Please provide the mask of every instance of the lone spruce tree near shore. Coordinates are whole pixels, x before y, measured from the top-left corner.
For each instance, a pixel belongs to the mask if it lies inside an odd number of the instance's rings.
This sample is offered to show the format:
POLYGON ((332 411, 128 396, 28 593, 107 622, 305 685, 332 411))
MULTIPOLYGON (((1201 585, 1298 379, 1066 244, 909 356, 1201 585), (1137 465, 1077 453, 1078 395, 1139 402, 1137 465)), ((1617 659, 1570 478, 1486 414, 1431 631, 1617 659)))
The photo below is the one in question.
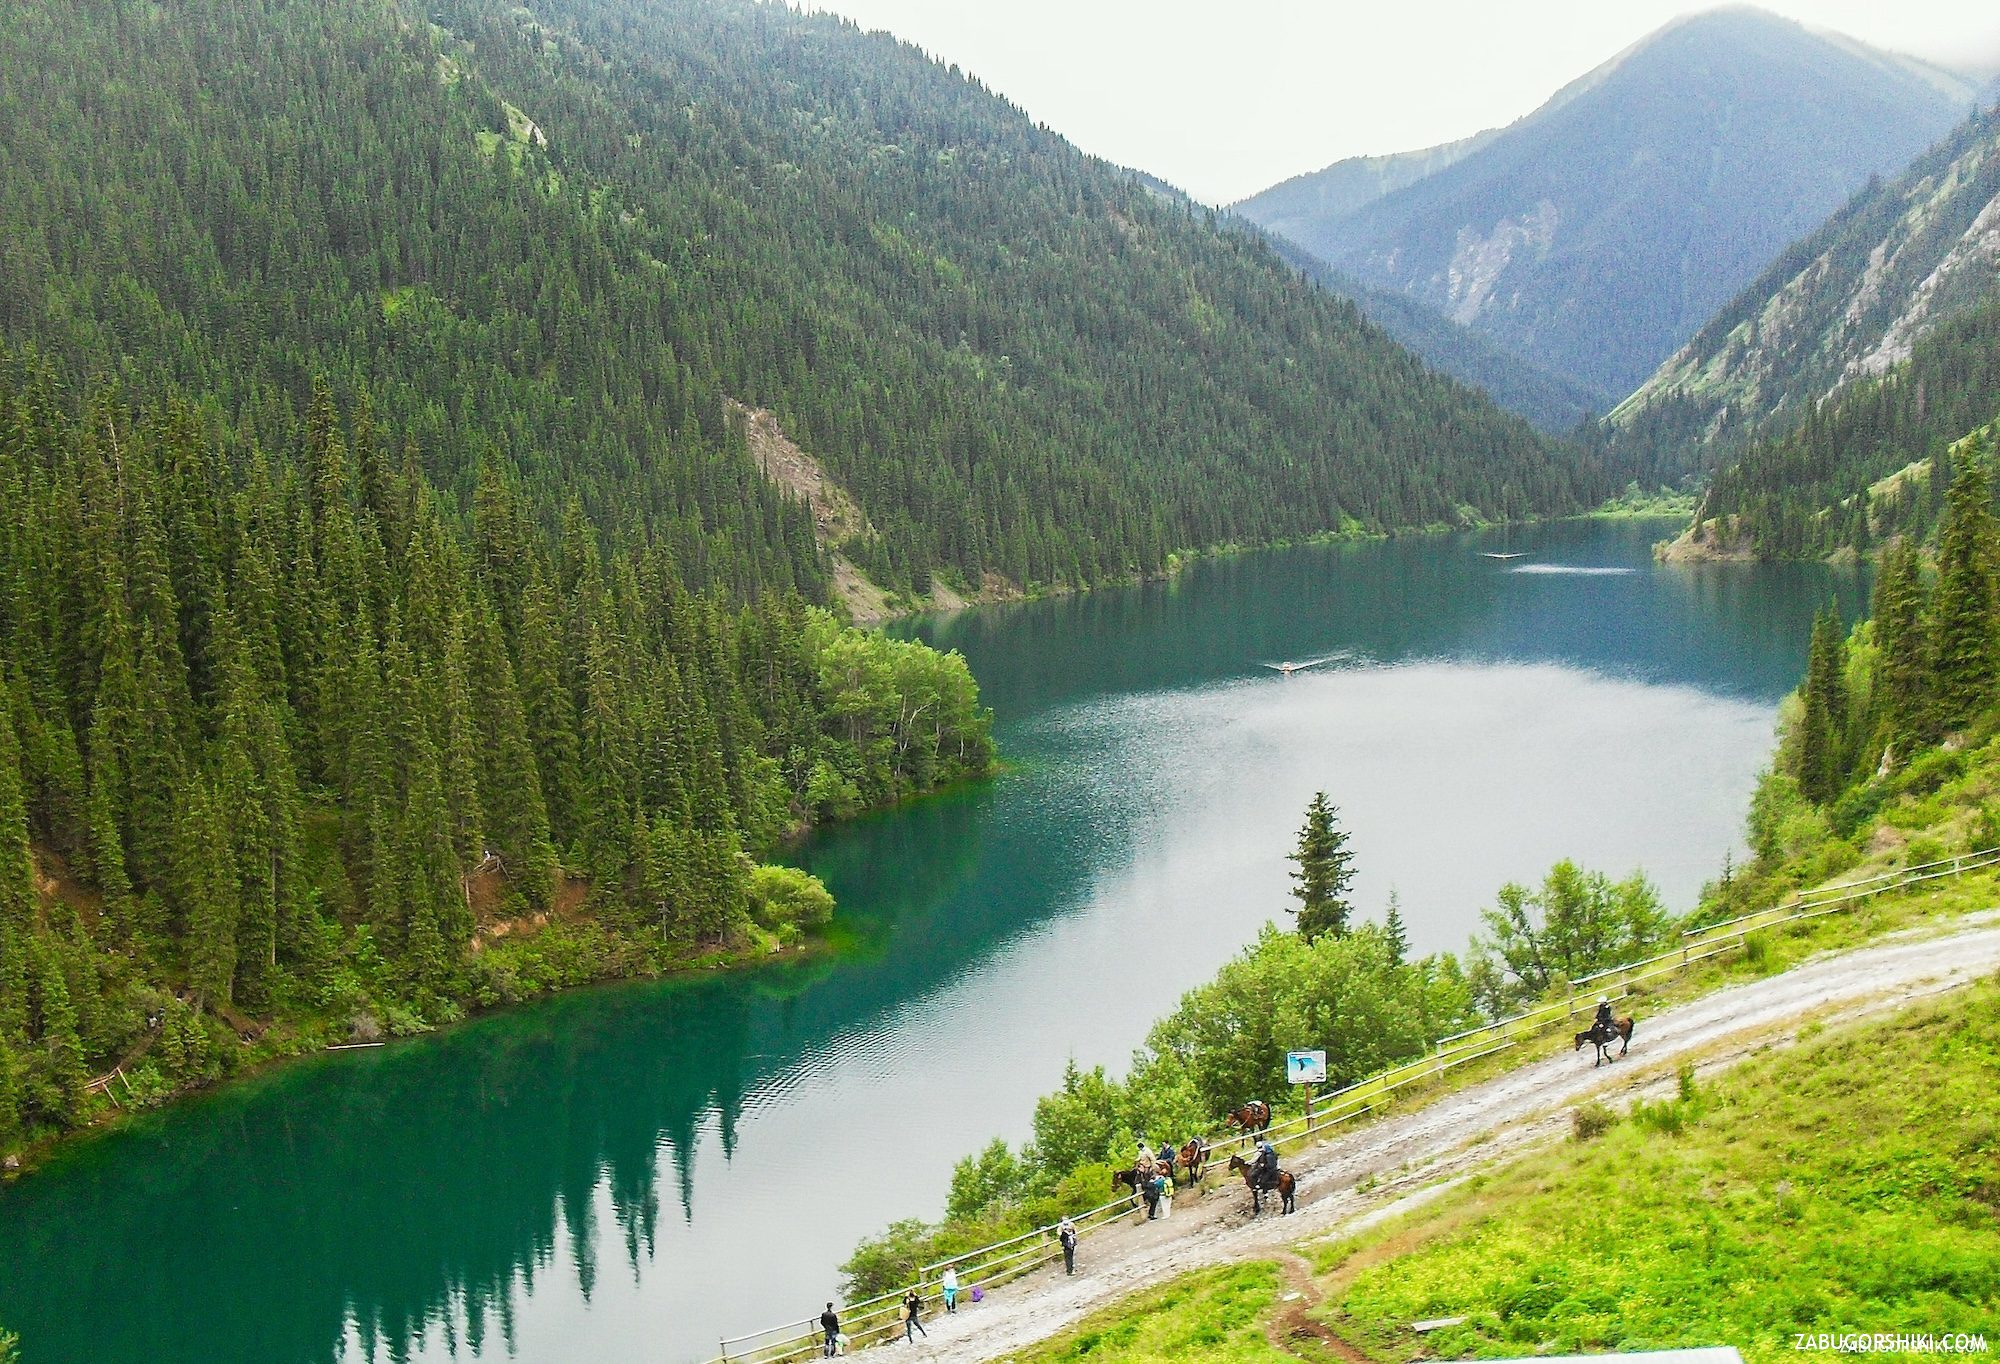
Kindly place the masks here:
POLYGON ((1325 792, 1318 792, 1309 805, 1295 851, 1289 856, 1299 867, 1293 876, 1298 932, 1309 942, 1325 934, 1345 935, 1352 908, 1346 897, 1353 877, 1352 854, 1347 848, 1348 836, 1337 824, 1337 809, 1331 805, 1325 792))
POLYGON ((1996 630, 1996 604, 2000 604, 2000 531, 1992 514, 1985 453, 1976 449, 1961 461, 1948 495, 1946 517, 1940 533, 1937 586, 1934 594, 1931 669, 1934 731, 1944 735, 1965 727, 1987 707, 2000 666, 2000 630, 1996 630))

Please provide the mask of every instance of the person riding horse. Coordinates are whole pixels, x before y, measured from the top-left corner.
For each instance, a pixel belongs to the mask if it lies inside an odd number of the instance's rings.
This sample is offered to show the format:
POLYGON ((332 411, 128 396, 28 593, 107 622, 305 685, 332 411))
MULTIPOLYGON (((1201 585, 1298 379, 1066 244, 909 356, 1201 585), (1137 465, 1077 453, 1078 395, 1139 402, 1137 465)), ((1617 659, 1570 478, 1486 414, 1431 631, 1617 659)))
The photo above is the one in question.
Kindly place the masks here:
POLYGON ((1592 1027, 1593 1031, 1599 1039, 1608 1041, 1615 1032, 1615 1025, 1611 1003, 1607 995, 1601 995, 1597 1005, 1595 1017, 1592 1027))
POLYGON ((1279 1170, 1278 1156, 1272 1143, 1268 1139, 1259 1143, 1258 1151, 1253 1171, 1254 1178, 1259 1187, 1268 1189, 1276 1186, 1279 1170))

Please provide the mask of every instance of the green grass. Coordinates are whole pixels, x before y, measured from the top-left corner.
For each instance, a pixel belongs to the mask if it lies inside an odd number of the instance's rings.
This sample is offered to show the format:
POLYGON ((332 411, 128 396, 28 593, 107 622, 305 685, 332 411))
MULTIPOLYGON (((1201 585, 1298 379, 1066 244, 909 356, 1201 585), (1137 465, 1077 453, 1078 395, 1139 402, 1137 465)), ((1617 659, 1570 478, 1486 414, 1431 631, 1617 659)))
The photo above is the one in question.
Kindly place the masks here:
POLYGON ((1920 1006, 1885 1023, 1816 1034, 1797 1049, 1743 1066, 1705 1093, 1650 1102, 1600 1135, 1520 1161, 1433 1204, 1420 1215, 1336 1248, 1324 1258, 1334 1289, 1327 1299, 1340 1331, 1384 1357, 1408 1358, 1411 1321, 1464 1314, 1467 1323, 1429 1336, 1427 1352, 1452 1357, 1736 1344, 1752 1362, 1791 1356, 1793 1331, 1986 1331, 2000 1329, 2000 1025, 2000 985, 1987 984, 1945 1003, 1920 1006))
POLYGON ((1254 1261, 1187 1275, 1089 1318, 1075 1328, 1027 1352, 1009 1357, 1017 1364, 1069 1364, 1087 1360, 1095 1364, 1293 1364, 1295 1357, 1273 1348, 1265 1337, 1262 1321, 1276 1303, 1283 1283, 1277 1265, 1254 1261))
MULTIPOLYGON (((1316 1313, 1346 1340, 1384 1362, 1733 1344, 1754 1364, 1791 1357, 1793 1332, 1945 1332, 2000 1333, 2000 980, 1865 1025, 1800 1028, 1796 1047, 1751 1061, 1709 1086, 1684 1071, 1673 1094, 1472 1181, 1405 1217, 1315 1252, 1325 1306, 1316 1313), (1417 1338, 1408 1327, 1420 1319, 1464 1315, 1467 1323, 1417 1338)), ((1019 1364, 1261 1363, 1320 1355, 1310 1343, 1301 1357, 1274 1349, 1266 1335, 1283 1287, 1276 1265, 1255 1261, 1194 1273, 1129 1298, 1014 1360, 1019 1364)))

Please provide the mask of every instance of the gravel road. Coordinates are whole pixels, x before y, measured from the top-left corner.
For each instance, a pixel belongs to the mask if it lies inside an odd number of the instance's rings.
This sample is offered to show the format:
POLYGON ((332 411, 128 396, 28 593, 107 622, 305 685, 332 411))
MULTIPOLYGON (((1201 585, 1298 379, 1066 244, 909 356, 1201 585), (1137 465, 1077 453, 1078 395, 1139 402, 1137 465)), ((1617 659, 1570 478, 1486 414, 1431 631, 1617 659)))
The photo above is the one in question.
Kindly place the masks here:
POLYGON ((1685 1059, 1708 1071, 1728 1066, 1746 1055, 1789 1040, 1808 1015, 1849 1020, 1876 1014, 2000 971, 2000 910, 1956 920, 1948 932, 1898 934, 1869 947, 1817 958, 1772 977, 1732 986, 1639 1020, 1630 1056, 1616 1065, 1593 1069, 1588 1053, 1564 1053, 1507 1072, 1408 1112, 1358 1127, 1322 1146, 1286 1155, 1286 1165, 1300 1175, 1298 1212, 1251 1220, 1243 1187, 1211 1175, 1206 1196, 1177 1198, 1172 1220, 1114 1226, 1083 1240, 1074 1278, 1049 1269, 1004 1287, 951 1317, 926 1318, 930 1339, 881 1347, 895 1357, 962 1364, 1005 1358, 1148 1283, 1220 1263, 1282 1255, 1293 1246, 1405 1211, 1440 1192, 1439 1182, 1565 1133, 1573 1106, 1592 1097, 1616 1104, 1672 1083, 1673 1071, 1685 1059), (1366 1196, 1354 1186, 1373 1176, 1366 1196))

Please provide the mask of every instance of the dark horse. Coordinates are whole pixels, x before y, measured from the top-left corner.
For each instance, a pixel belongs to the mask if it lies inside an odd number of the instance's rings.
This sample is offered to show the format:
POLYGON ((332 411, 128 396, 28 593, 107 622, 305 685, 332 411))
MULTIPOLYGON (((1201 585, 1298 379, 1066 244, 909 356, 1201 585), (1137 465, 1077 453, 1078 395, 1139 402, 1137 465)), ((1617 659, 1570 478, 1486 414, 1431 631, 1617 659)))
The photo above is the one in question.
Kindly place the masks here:
POLYGON ((1145 1184, 1160 1172, 1171 1173, 1170 1169, 1150 1156, 1128 1168, 1113 1170, 1110 1183, 1114 1192, 1121 1187, 1136 1195, 1143 1193, 1145 1184))
POLYGON ((1573 1051, 1579 1050, 1588 1043, 1596 1047, 1595 1066, 1617 1058, 1609 1055, 1609 1048, 1614 1038, 1622 1043, 1616 1057, 1622 1057, 1627 1053, 1634 1028, 1634 1021, 1631 1016, 1616 1018, 1609 1027, 1593 1023, 1591 1029, 1574 1034, 1573 1051))
POLYGON ((1180 1148, 1178 1155, 1178 1164, 1187 1171, 1192 1182, 1199 1184, 1211 1152, 1211 1146, 1197 1138, 1189 1141, 1180 1148))
POLYGON ((1263 1130, 1270 1125, 1272 1112, 1270 1105, 1262 1101, 1253 1100, 1227 1115, 1225 1122, 1231 1127, 1249 1133, 1263 1130))
POLYGON ((1296 1177, 1291 1171, 1279 1169, 1274 1183, 1260 1186, 1256 1179, 1255 1164, 1239 1155, 1231 1155, 1229 1166, 1231 1173, 1240 1173, 1253 1198, 1253 1216, 1261 1215, 1261 1193, 1274 1189, 1280 1196, 1282 1213, 1289 1214, 1295 1211, 1296 1177))

